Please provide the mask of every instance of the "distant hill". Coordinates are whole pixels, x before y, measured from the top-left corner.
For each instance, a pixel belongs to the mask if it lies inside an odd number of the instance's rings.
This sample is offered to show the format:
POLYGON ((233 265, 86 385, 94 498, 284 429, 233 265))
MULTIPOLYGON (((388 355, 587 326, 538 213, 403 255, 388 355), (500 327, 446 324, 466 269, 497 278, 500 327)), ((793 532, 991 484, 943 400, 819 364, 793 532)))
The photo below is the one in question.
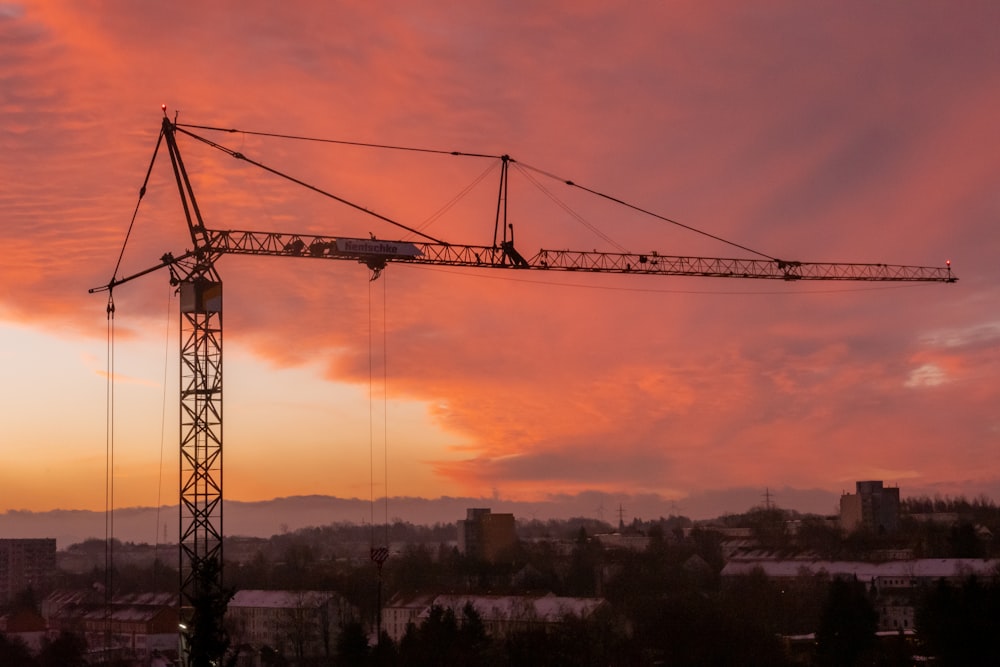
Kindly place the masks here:
MULTIPOLYGON (((626 524, 636 518, 647 520, 678 514, 698 520, 712 518, 728 513, 741 512, 764 502, 764 489, 745 488, 706 492, 675 501, 653 494, 634 495, 593 492, 556 496, 537 502, 522 502, 491 498, 443 497, 432 499, 404 497, 377 500, 373 507, 370 501, 356 498, 346 499, 324 496, 298 496, 255 502, 225 501, 223 533, 232 536, 266 537, 306 527, 345 522, 360 524, 385 522, 387 507, 389 521, 399 520, 419 525, 454 522, 463 518, 469 507, 489 507, 495 512, 511 512, 520 520, 589 517, 617 524, 620 510, 626 524)), ((13 510, 0 514, 0 538, 56 537, 59 549, 92 538, 105 538, 107 517, 104 513, 84 510, 55 510, 44 512, 13 510)), ((116 509, 113 515, 113 536, 124 542, 149 543, 176 543, 178 531, 178 508, 174 506, 116 509)), ((835 514, 839 496, 826 490, 770 489, 771 502, 780 507, 806 513, 835 514)))

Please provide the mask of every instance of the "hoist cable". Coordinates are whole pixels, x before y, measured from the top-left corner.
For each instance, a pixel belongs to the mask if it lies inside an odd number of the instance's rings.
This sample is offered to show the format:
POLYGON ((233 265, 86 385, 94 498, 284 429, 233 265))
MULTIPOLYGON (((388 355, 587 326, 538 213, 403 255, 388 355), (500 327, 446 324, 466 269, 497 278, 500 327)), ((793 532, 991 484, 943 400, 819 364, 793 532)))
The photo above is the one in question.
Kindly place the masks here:
POLYGON ((111 620, 111 607, 113 584, 113 564, 114 516, 114 432, 115 346, 115 337, 114 318, 115 308, 112 295, 110 291, 106 310, 107 316, 106 351, 106 469, 105 492, 105 572, 104 583, 105 647, 110 646, 111 620))
POLYGON ((368 281, 368 361, 369 389, 368 393, 369 413, 369 457, 370 479, 370 548, 374 553, 375 543, 375 526, 374 519, 375 513, 374 446, 373 386, 373 351, 372 328, 372 281, 368 281))
MULTIPOLYGON (((170 316, 173 286, 168 287, 167 296, 164 359, 164 364, 162 388, 160 450, 158 483, 157 487, 156 520, 155 518, 153 586, 156 584, 156 571, 155 564, 158 559, 159 535, 162 499, 163 468, 165 439, 167 404, 167 384, 169 360, 170 330, 170 316)), ((166 534, 164 534, 164 542, 166 542, 166 534)))
POLYGON ((389 505, 388 472, 388 388, 387 324, 387 278, 384 274, 382 278, 383 294, 383 310, 382 325, 383 343, 382 347, 383 357, 383 458, 384 474, 383 487, 384 491, 385 529, 385 546, 389 546, 389 505))
MULTIPOLYGON (((374 361, 375 353, 374 313, 372 293, 372 285, 374 281, 368 281, 368 329, 369 385, 369 456, 370 478, 370 519, 371 525, 370 534, 371 550, 375 549, 375 457, 374 452, 375 422, 374 409, 375 393, 374 389, 375 377, 374 361)), ((385 546, 389 545, 389 505, 388 482, 388 405, 387 336, 386 316, 387 312, 387 285, 383 274, 382 317, 382 354, 383 430, 383 478, 384 532, 385 546)))

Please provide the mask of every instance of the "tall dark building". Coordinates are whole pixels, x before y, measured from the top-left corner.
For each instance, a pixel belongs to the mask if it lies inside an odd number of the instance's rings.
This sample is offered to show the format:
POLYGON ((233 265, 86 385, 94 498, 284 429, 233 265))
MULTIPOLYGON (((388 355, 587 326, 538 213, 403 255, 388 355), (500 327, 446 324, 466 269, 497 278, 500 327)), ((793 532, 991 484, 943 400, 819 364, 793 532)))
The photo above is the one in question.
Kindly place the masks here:
POLYGON ((56 572, 56 541, 53 537, 39 539, 0 539, 0 604, 8 604, 19 593, 31 587, 36 593, 44 593, 52 586, 56 572))
POLYGON ((899 526, 900 500, 898 487, 884 487, 882 481, 857 481, 856 486, 856 494, 844 494, 841 498, 840 506, 841 510, 840 517, 842 527, 848 531, 863 527, 878 533, 895 532, 899 526))
POLYGON ((493 514, 489 508, 468 508, 466 519, 458 521, 458 546, 460 552, 475 558, 493 562, 505 553, 509 552, 517 543, 514 516, 508 513, 493 514))

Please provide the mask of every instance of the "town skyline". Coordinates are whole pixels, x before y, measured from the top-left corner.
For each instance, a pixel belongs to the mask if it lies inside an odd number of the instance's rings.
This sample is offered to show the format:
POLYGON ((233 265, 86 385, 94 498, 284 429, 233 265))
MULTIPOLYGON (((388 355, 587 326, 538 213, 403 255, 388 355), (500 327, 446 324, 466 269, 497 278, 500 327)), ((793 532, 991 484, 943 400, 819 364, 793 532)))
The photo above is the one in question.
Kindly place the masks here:
MULTIPOLYGON (((832 518, 843 515, 842 499, 853 494, 850 488, 837 495, 822 489, 769 488, 738 488, 694 494, 681 503, 652 494, 633 495, 586 492, 572 496, 557 496, 534 502, 488 497, 443 497, 435 498, 401 497, 369 499, 322 496, 296 496, 246 502, 226 500, 225 537, 265 538, 302 530, 342 525, 367 526, 376 531, 398 523, 420 526, 455 525, 471 507, 512 514, 519 526, 536 522, 586 520, 630 527, 636 522, 654 522, 670 518, 682 518, 708 526, 721 519, 762 510, 775 510, 790 517, 832 518)), ((178 505, 166 504, 156 507, 117 507, 112 514, 93 510, 51 510, 47 511, 11 510, 0 512, 0 535, 18 539, 55 538, 60 549, 89 540, 114 539, 124 543, 176 545, 178 505)), ((969 503, 979 505, 995 505, 994 499, 986 497, 934 496, 907 493, 900 495, 905 501, 923 504, 969 503)))
MULTIPOLYGON (((106 469, 113 457, 114 507, 152 507, 177 503, 177 297, 162 271, 115 289, 113 330, 106 315, 107 296, 86 293, 110 280, 134 210, 137 216, 117 277, 137 272, 191 246, 168 162, 161 153, 137 209, 163 112, 183 123, 356 142, 514 157, 508 215, 522 252, 563 247, 700 256, 745 256, 739 248, 582 197, 559 181, 569 180, 754 250, 793 260, 954 266, 957 285, 823 283, 479 271, 390 265, 374 283, 366 267, 346 263, 229 256, 218 262, 225 289, 225 499, 247 503, 291 496, 499 498, 524 504, 589 493, 655 496, 680 505, 701 494, 785 484, 835 495, 862 479, 879 479, 913 494, 1000 498, 1000 344, 997 205, 998 131, 990 113, 1000 94, 1000 60, 992 33, 1000 8, 973 2, 959 12, 922 1, 895 8, 853 2, 829 9, 779 1, 766 6, 673 4, 622 12, 596 4, 554 4, 511 12, 499 2, 454 10, 443 3, 377 8, 213 5, 197 16, 121 2, 94 12, 73 2, 0 3, 0 77, 10 82, 0 101, 3 244, 0 337, 5 464, 0 471, 0 510, 101 510, 108 503, 106 469)), ((211 133, 212 139, 452 243, 489 243, 497 207, 496 173, 486 159, 296 144, 248 133, 211 133)), ((405 240, 402 232, 297 192, 189 141, 181 146, 206 218, 215 229, 275 230, 405 240)))

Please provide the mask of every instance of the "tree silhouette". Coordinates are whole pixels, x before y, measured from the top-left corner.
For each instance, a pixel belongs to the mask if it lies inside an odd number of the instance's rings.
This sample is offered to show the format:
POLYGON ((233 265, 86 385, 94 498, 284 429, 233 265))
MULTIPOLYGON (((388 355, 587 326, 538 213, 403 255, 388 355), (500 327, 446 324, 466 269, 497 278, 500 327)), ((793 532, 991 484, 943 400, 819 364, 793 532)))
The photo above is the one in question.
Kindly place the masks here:
POLYGON ((6 637, 3 633, 0 633, 0 665, 7 667, 35 667, 39 664, 32 656, 25 642, 20 637, 10 638, 6 637))
POLYGON ((195 575, 197 581, 195 594, 192 600, 193 611, 188 636, 188 650, 189 664, 193 667, 213 667, 221 664, 229 646, 230 640, 223 623, 226 610, 234 592, 217 584, 220 580, 220 565, 216 559, 207 559, 201 563, 195 575))
POLYGON ((948 544, 953 558, 982 558, 986 556, 986 552, 985 545, 981 542, 974 526, 968 522, 964 522, 951 527, 948 538, 948 544))
POLYGON ((369 650, 367 637, 361 623, 354 621, 344 625, 337 638, 336 649, 338 664, 350 667, 360 667, 367 663, 369 650))
POLYGON ((486 663, 486 655, 491 643, 485 632, 484 624, 472 604, 468 602, 463 608, 460 623, 452 609, 434 605, 430 610, 427 619, 418 627, 410 625, 400 644, 400 665, 428 667, 439 665, 453 667, 478 667, 486 663))
POLYGON ((58 637, 44 644, 39 657, 39 667, 85 667, 89 664, 86 658, 87 648, 87 643, 81 636, 64 631, 58 637))
POLYGON ((871 603, 864 585, 855 578, 851 580, 841 579, 834 579, 830 585, 826 602, 823 609, 816 637, 819 656, 823 664, 839 667, 847 667, 860 664, 863 657, 875 649, 878 616, 871 603))
POLYGON ((1000 664, 1000 646, 996 638, 1000 630, 1000 589, 994 581, 984 585, 977 577, 969 577, 959 586, 954 586, 941 579, 925 596, 917 610, 916 625, 923 649, 943 665, 983 666, 1000 664))

